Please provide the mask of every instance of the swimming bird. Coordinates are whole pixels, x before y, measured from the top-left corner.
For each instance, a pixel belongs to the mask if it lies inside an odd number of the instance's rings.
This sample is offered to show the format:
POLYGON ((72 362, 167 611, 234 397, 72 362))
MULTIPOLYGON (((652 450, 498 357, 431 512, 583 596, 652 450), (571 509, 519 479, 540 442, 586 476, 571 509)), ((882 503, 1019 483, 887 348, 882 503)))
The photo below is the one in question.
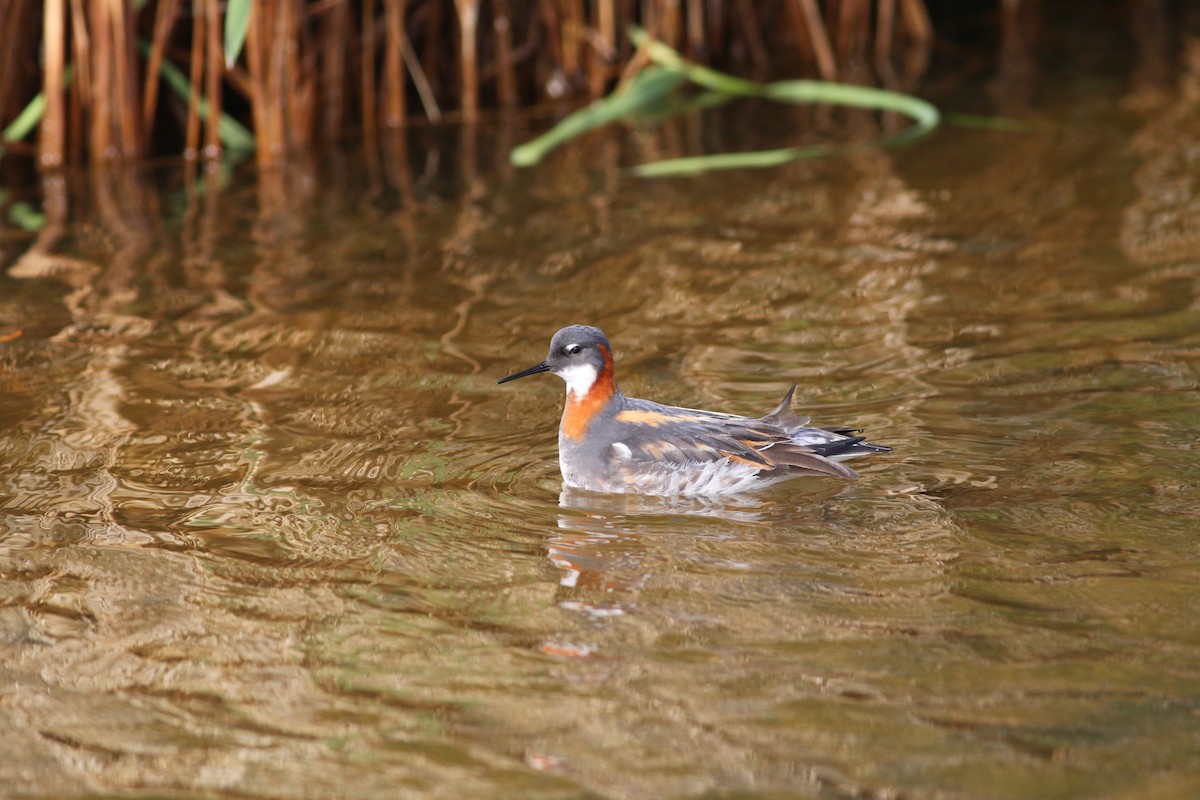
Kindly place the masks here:
POLYGON ((502 378, 498 384, 549 371, 566 382, 566 400, 559 430, 558 446, 561 472, 566 486, 594 491, 656 495, 709 495, 745 492, 805 474, 855 478, 858 473, 840 463, 844 459, 892 450, 886 446, 868 443, 857 429, 846 427, 816 428, 791 412, 794 385, 774 410, 759 418, 665 405, 624 395, 614 380, 614 355, 608 339, 599 328, 573 324, 555 332, 545 361, 502 378))

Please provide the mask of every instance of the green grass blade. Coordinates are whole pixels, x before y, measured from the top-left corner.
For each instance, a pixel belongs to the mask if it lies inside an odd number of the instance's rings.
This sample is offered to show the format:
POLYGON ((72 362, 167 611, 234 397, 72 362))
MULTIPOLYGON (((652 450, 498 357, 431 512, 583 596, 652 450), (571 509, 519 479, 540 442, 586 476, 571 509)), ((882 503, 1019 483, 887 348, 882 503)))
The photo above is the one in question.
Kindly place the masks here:
POLYGON ((727 153, 659 160, 636 166, 631 170, 632 174, 642 177, 680 177, 693 176, 706 171, 726 169, 767 168, 802 160, 826 157, 836 152, 839 148, 829 145, 809 146, 737 153, 727 153))
POLYGON ((961 113, 946 113, 943 118, 947 125, 963 128, 1022 133, 1037 130, 1039 126, 1030 122, 1001 117, 976 115, 961 113))
POLYGON ((940 118, 939 110, 928 102, 912 96, 881 89, 820 81, 789 80, 768 84, 764 90, 764 96, 777 101, 797 104, 810 103, 826 103, 882 111, 893 111, 907 116, 925 131, 931 130, 938 125, 940 118))
POLYGON ((660 68, 646 68, 638 73, 626 88, 585 108, 573 112, 544 134, 513 149, 510 154, 510 162, 517 166, 531 166, 538 163, 547 153, 567 141, 611 122, 629 117, 642 110, 658 104, 672 91, 680 86, 687 78, 681 72, 660 68))
POLYGON ((13 204, 9 210, 9 220, 26 232, 35 232, 41 230, 46 224, 46 216, 43 212, 39 211, 30 203, 26 201, 20 201, 13 204))
MULTIPOLYGON (((0 132, 0 143, 4 141, 21 141, 38 126, 45 112, 46 102, 44 92, 39 92, 18 115, 13 121, 0 132)), ((72 75, 72 65, 67 65, 64 71, 63 80, 64 87, 69 85, 72 75)), ((0 144, 0 157, 4 156, 5 148, 0 144)))
POLYGON ((20 113, 0 134, 0 140, 17 141, 25 138, 39 123, 45 111, 46 99, 43 92, 39 92, 20 113))
MULTIPOLYGON (((737 78, 688 62, 678 53, 663 43, 649 38, 643 30, 634 29, 630 38, 645 49, 651 60, 665 68, 684 71, 690 81, 713 91, 795 104, 821 103, 900 113, 912 119, 914 124, 897 134, 873 142, 875 146, 894 147, 925 135, 939 125, 940 113, 932 104, 913 96, 881 89, 820 81, 788 80, 763 85, 737 78)), ((788 162, 828 156, 849 146, 819 145, 754 152, 717 154, 653 162, 635 167, 632 173, 645 177, 693 175, 706 170, 779 166, 788 162)))
POLYGON ((226 11, 224 34, 224 45, 226 68, 232 68, 236 62, 244 45, 247 35, 249 23, 249 16, 252 0, 228 0, 226 11))
MULTIPOLYGON (((636 78, 629 89, 572 115, 542 137, 515 148, 510 157, 517 166, 535 165, 551 148, 598 126, 639 114, 663 119, 689 107, 689 103, 668 107, 663 99, 685 80, 710 91, 689 102, 696 109, 708 107, 734 97, 756 97, 789 104, 830 104, 903 114, 915 123, 894 135, 877 140, 869 146, 894 147, 925 135, 940 125, 941 115, 935 106, 917 97, 881 89, 820 81, 790 80, 762 84, 732 76, 687 61, 675 50, 636 27, 630 30, 630 39, 646 53, 658 69, 647 69, 637 77, 652 73, 642 88, 636 78), (639 97, 638 87, 648 90, 639 97)), ((632 173, 646 177, 695 174, 710 169, 753 168, 775 166, 792 161, 822 157, 859 145, 817 145, 743 153, 727 153, 667 160, 636 166, 632 173)))
POLYGON ((630 39, 637 46, 643 48, 652 61, 661 67, 684 74, 690 81, 702 87, 717 92, 739 96, 757 96, 762 94, 764 88, 761 84, 732 76, 686 61, 682 55, 664 43, 650 37, 648 33, 635 25, 630 30, 630 39))
POLYGON ((641 109, 635 114, 631 118, 640 125, 650 126, 671 119, 722 106, 738 100, 736 96, 713 92, 703 92, 693 96, 673 95, 666 99, 664 103, 641 109))

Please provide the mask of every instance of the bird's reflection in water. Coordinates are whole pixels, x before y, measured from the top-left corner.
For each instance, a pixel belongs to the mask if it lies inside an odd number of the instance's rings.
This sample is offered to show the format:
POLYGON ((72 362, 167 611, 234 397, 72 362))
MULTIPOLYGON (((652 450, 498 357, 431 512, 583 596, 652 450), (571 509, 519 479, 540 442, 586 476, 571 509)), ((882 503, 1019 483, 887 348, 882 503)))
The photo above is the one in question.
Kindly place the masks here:
POLYGON ((678 555, 681 542, 757 537, 774 529, 790 527, 819 513, 825 501, 842 492, 846 486, 824 481, 814 482, 802 492, 803 500, 798 505, 796 493, 790 493, 782 500, 768 496, 739 495, 711 497, 667 497, 595 493, 564 487, 559 499, 558 533, 548 540, 548 558, 561 572, 559 584, 570 592, 559 605, 595 616, 615 616, 626 612, 622 600, 644 588, 658 573, 671 568, 672 556, 678 555))

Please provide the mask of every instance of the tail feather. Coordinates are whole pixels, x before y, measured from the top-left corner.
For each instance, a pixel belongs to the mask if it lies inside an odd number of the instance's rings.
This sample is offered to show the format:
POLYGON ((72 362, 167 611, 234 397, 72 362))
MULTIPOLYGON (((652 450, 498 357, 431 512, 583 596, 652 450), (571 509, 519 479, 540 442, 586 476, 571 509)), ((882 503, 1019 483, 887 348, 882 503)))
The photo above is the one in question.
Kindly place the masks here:
POLYGON ((795 415, 791 410, 794 394, 798 386, 793 384, 781 401, 771 412, 762 418, 762 420, 789 431, 807 424, 811 419, 795 415))
POLYGON ((818 453, 806 446, 783 444, 776 444, 763 453, 774 465, 776 469, 787 468, 804 472, 847 478, 855 478, 859 475, 853 470, 818 453))
POLYGON ((890 447, 867 442, 860 429, 849 426, 834 426, 814 429, 806 427, 810 420, 792 413, 791 407, 797 386, 793 384, 778 405, 761 420, 785 431, 795 440, 792 444, 774 443, 758 452, 781 468, 790 468, 801 471, 850 478, 857 477, 857 473, 841 464, 841 460, 868 454, 891 452, 890 447))

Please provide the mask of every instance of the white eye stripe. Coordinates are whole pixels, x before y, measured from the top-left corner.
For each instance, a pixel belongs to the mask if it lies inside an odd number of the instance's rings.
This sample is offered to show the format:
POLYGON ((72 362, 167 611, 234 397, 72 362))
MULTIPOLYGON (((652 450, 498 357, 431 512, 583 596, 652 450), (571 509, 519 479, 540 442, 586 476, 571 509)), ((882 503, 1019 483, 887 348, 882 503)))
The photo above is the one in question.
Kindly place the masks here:
POLYGON ((583 349, 581 345, 577 344, 569 344, 564 349, 564 353, 571 355, 579 354, 583 349))

